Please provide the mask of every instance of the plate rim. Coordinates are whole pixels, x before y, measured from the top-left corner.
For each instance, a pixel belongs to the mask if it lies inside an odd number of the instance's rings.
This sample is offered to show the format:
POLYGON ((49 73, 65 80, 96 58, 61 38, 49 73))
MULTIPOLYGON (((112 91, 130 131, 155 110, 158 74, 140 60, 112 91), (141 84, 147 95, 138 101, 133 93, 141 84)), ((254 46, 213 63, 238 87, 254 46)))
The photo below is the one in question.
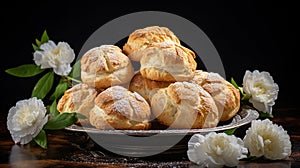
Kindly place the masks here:
POLYGON ((160 129, 138 130, 119 130, 115 129, 111 130, 103 130, 95 128, 89 127, 84 127, 74 124, 65 128, 65 130, 77 132, 83 132, 95 134, 117 135, 122 135, 127 134, 125 135, 140 136, 148 136, 156 134, 165 135, 189 135, 198 133, 203 134, 205 134, 211 132, 218 132, 228 130, 234 128, 235 128, 248 124, 253 120, 255 120, 259 117, 259 113, 256 110, 250 109, 246 110, 242 110, 237 113, 232 119, 232 122, 228 124, 210 128, 192 129, 172 129, 174 128, 161 130, 160 129))

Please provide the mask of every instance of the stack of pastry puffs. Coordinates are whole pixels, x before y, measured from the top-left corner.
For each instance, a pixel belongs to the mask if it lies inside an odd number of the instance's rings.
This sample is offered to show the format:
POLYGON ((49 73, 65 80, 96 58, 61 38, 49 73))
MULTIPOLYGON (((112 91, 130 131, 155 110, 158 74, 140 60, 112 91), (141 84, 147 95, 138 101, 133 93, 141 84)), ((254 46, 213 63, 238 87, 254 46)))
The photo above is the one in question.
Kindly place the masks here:
POLYGON ((103 45, 91 49, 84 54, 81 59, 81 75, 82 83, 75 85, 66 91, 59 101, 57 107, 58 111, 63 112, 77 112, 85 115, 88 119, 79 119, 77 123, 90 125, 98 129, 124 129, 139 130, 151 129, 151 123, 154 120, 165 126, 178 129, 203 128, 216 127, 220 121, 225 121, 229 120, 238 112, 240 105, 240 93, 236 88, 217 73, 198 70, 194 52, 181 44, 180 41, 172 31, 166 27, 154 26, 151 26, 133 31, 129 36, 126 43, 121 48, 115 45, 103 45), (132 61, 140 63, 139 69, 134 69, 132 61))

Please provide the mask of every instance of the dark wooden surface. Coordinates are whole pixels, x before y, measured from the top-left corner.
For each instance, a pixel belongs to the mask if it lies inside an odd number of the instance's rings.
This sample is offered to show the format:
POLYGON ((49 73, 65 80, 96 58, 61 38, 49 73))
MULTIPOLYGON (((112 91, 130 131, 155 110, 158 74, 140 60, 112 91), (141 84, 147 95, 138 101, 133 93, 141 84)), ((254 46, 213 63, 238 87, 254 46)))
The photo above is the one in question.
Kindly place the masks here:
MULTIPOLYGON (((139 158, 122 156, 109 152, 102 148, 91 140, 87 134, 83 132, 73 132, 65 130, 53 131, 47 131, 48 141, 48 149, 46 150, 42 149, 33 143, 28 144, 23 146, 14 144, 6 127, 6 117, 2 115, 0 123, 1 128, 0 145, 0 167, 29 167, 33 168, 38 167, 198 167, 189 161, 184 151, 180 154, 176 154, 172 155, 172 153, 164 154, 160 154, 155 156, 139 158)), ((300 167, 300 129, 299 110, 295 109, 275 109, 274 112, 275 118, 271 119, 276 123, 283 126, 290 136, 292 144, 292 153, 290 157, 285 160, 277 161, 271 161, 262 159, 251 161, 240 161, 239 167, 300 167)), ((237 136, 243 136, 249 125, 246 125, 238 129, 237 136)))

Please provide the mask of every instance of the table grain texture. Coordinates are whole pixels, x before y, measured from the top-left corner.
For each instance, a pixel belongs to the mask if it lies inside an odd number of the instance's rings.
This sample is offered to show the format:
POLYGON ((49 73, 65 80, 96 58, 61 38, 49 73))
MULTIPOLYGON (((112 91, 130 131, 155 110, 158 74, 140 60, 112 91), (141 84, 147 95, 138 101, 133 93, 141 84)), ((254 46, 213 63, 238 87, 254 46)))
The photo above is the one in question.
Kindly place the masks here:
MULTIPOLYGON (((79 167, 112 167, 168 167, 176 168, 189 167, 199 167, 189 161, 184 151, 180 154, 173 154, 169 152, 168 154, 160 154, 149 157, 131 157, 121 156, 107 151, 100 146, 93 142, 85 132, 74 132, 65 130, 47 131, 48 145, 48 149, 45 150, 33 143, 25 145, 15 145, 12 140, 6 126, 6 115, 1 114, 0 129, 0 167, 17 167, 15 168, 24 167, 34 168, 45 167, 79 167)), ((292 145, 292 153, 288 159, 277 161, 272 161, 263 159, 248 161, 242 160, 237 167, 247 168, 258 167, 276 167, 281 168, 296 167, 300 167, 300 130, 299 109, 291 108, 285 108, 281 109, 274 109, 274 115, 273 122, 283 126, 290 136, 292 145)), ((250 126, 248 124, 237 129, 236 135, 240 137, 244 136, 246 129, 250 126)))

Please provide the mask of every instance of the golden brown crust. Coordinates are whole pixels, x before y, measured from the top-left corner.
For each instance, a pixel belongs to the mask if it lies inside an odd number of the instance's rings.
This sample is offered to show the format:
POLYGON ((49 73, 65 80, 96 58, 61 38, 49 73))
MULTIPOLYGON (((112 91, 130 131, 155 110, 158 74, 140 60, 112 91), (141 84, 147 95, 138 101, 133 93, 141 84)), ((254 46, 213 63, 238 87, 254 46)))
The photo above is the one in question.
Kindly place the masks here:
POLYGON ((57 106, 57 110, 62 113, 63 112, 76 112, 86 116, 88 118, 86 119, 79 119, 80 124, 87 124, 88 122, 89 114, 90 110, 94 107, 94 100, 96 97, 98 93, 97 92, 94 88, 90 88, 88 85, 84 84, 78 84, 64 92, 64 94, 60 99, 58 102, 57 106))
POLYGON ((153 113, 157 118, 160 123, 173 128, 204 128, 213 127, 217 126, 220 117, 217 108, 213 99, 204 89, 197 85, 192 83, 186 82, 176 82, 171 84, 166 88, 159 89, 151 98, 151 108, 153 113))
POLYGON ((163 88, 167 87, 171 84, 170 82, 156 81, 145 78, 139 73, 141 72, 137 72, 132 79, 130 83, 129 88, 130 91, 139 93, 142 97, 144 97, 146 101, 150 104, 150 99, 151 95, 153 95, 155 91, 161 88, 163 88))
POLYGON ((180 40, 176 37, 172 31, 166 27, 154 26, 151 26, 140 29, 138 29, 131 33, 128 38, 127 42, 123 47, 123 52, 131 59, 135 61, 139 61, 142 55, 138 54, 134 54, 137 52, 142 50, 146 48, 154 43, 158 43, 165 42, 169 41, 178 44, 180 44, 180 40))
POLYGON ((211 72, 207 72, 200 70, 196 70, 195 75, 191 82, 195 83, 202 87, 209 93, 210 93, 217 105, 220 114, 221 113, 222 114, 221 121, 226 121, 230 119, 239 111, 240 105, 240 95, 239 90, 235 88, 232 84, 227 81, 222 77, 219 74, 211 72))
POLYGON ((95 104, 94 108, 90 112, 90 121, 92 125, 99 129, 148 129, 150 126, 149 120, 151 114, 149 105, 144 98, 135 92, 131 92, 123 87, 119 86, 113 86, 98 94, 95 100, 95 104))
POLYGON ((134 74, 134 70, 132 66, 131 62, 127 56, 123 54, 120 48, 116 46, 112 45, 101 45, 103 46, 93 48, 85 53, 81 59, 81 75, 82 81, 92 87, 94 87, 98 90, 102 90, 111 86, 116 85, 120 85, 128 83, 131 79, 134 74))
POLYGON ((160 81, 172 82, 181 81, 186 81, 192 79, 196 70, 197 64, 195 60, 195 56, 194 52, 180 45, 172 43, 158 43, 153 45, 143 50, 142 55, 140 62, 141 63, 140 72, 143 77, 153 80, 160 81))

